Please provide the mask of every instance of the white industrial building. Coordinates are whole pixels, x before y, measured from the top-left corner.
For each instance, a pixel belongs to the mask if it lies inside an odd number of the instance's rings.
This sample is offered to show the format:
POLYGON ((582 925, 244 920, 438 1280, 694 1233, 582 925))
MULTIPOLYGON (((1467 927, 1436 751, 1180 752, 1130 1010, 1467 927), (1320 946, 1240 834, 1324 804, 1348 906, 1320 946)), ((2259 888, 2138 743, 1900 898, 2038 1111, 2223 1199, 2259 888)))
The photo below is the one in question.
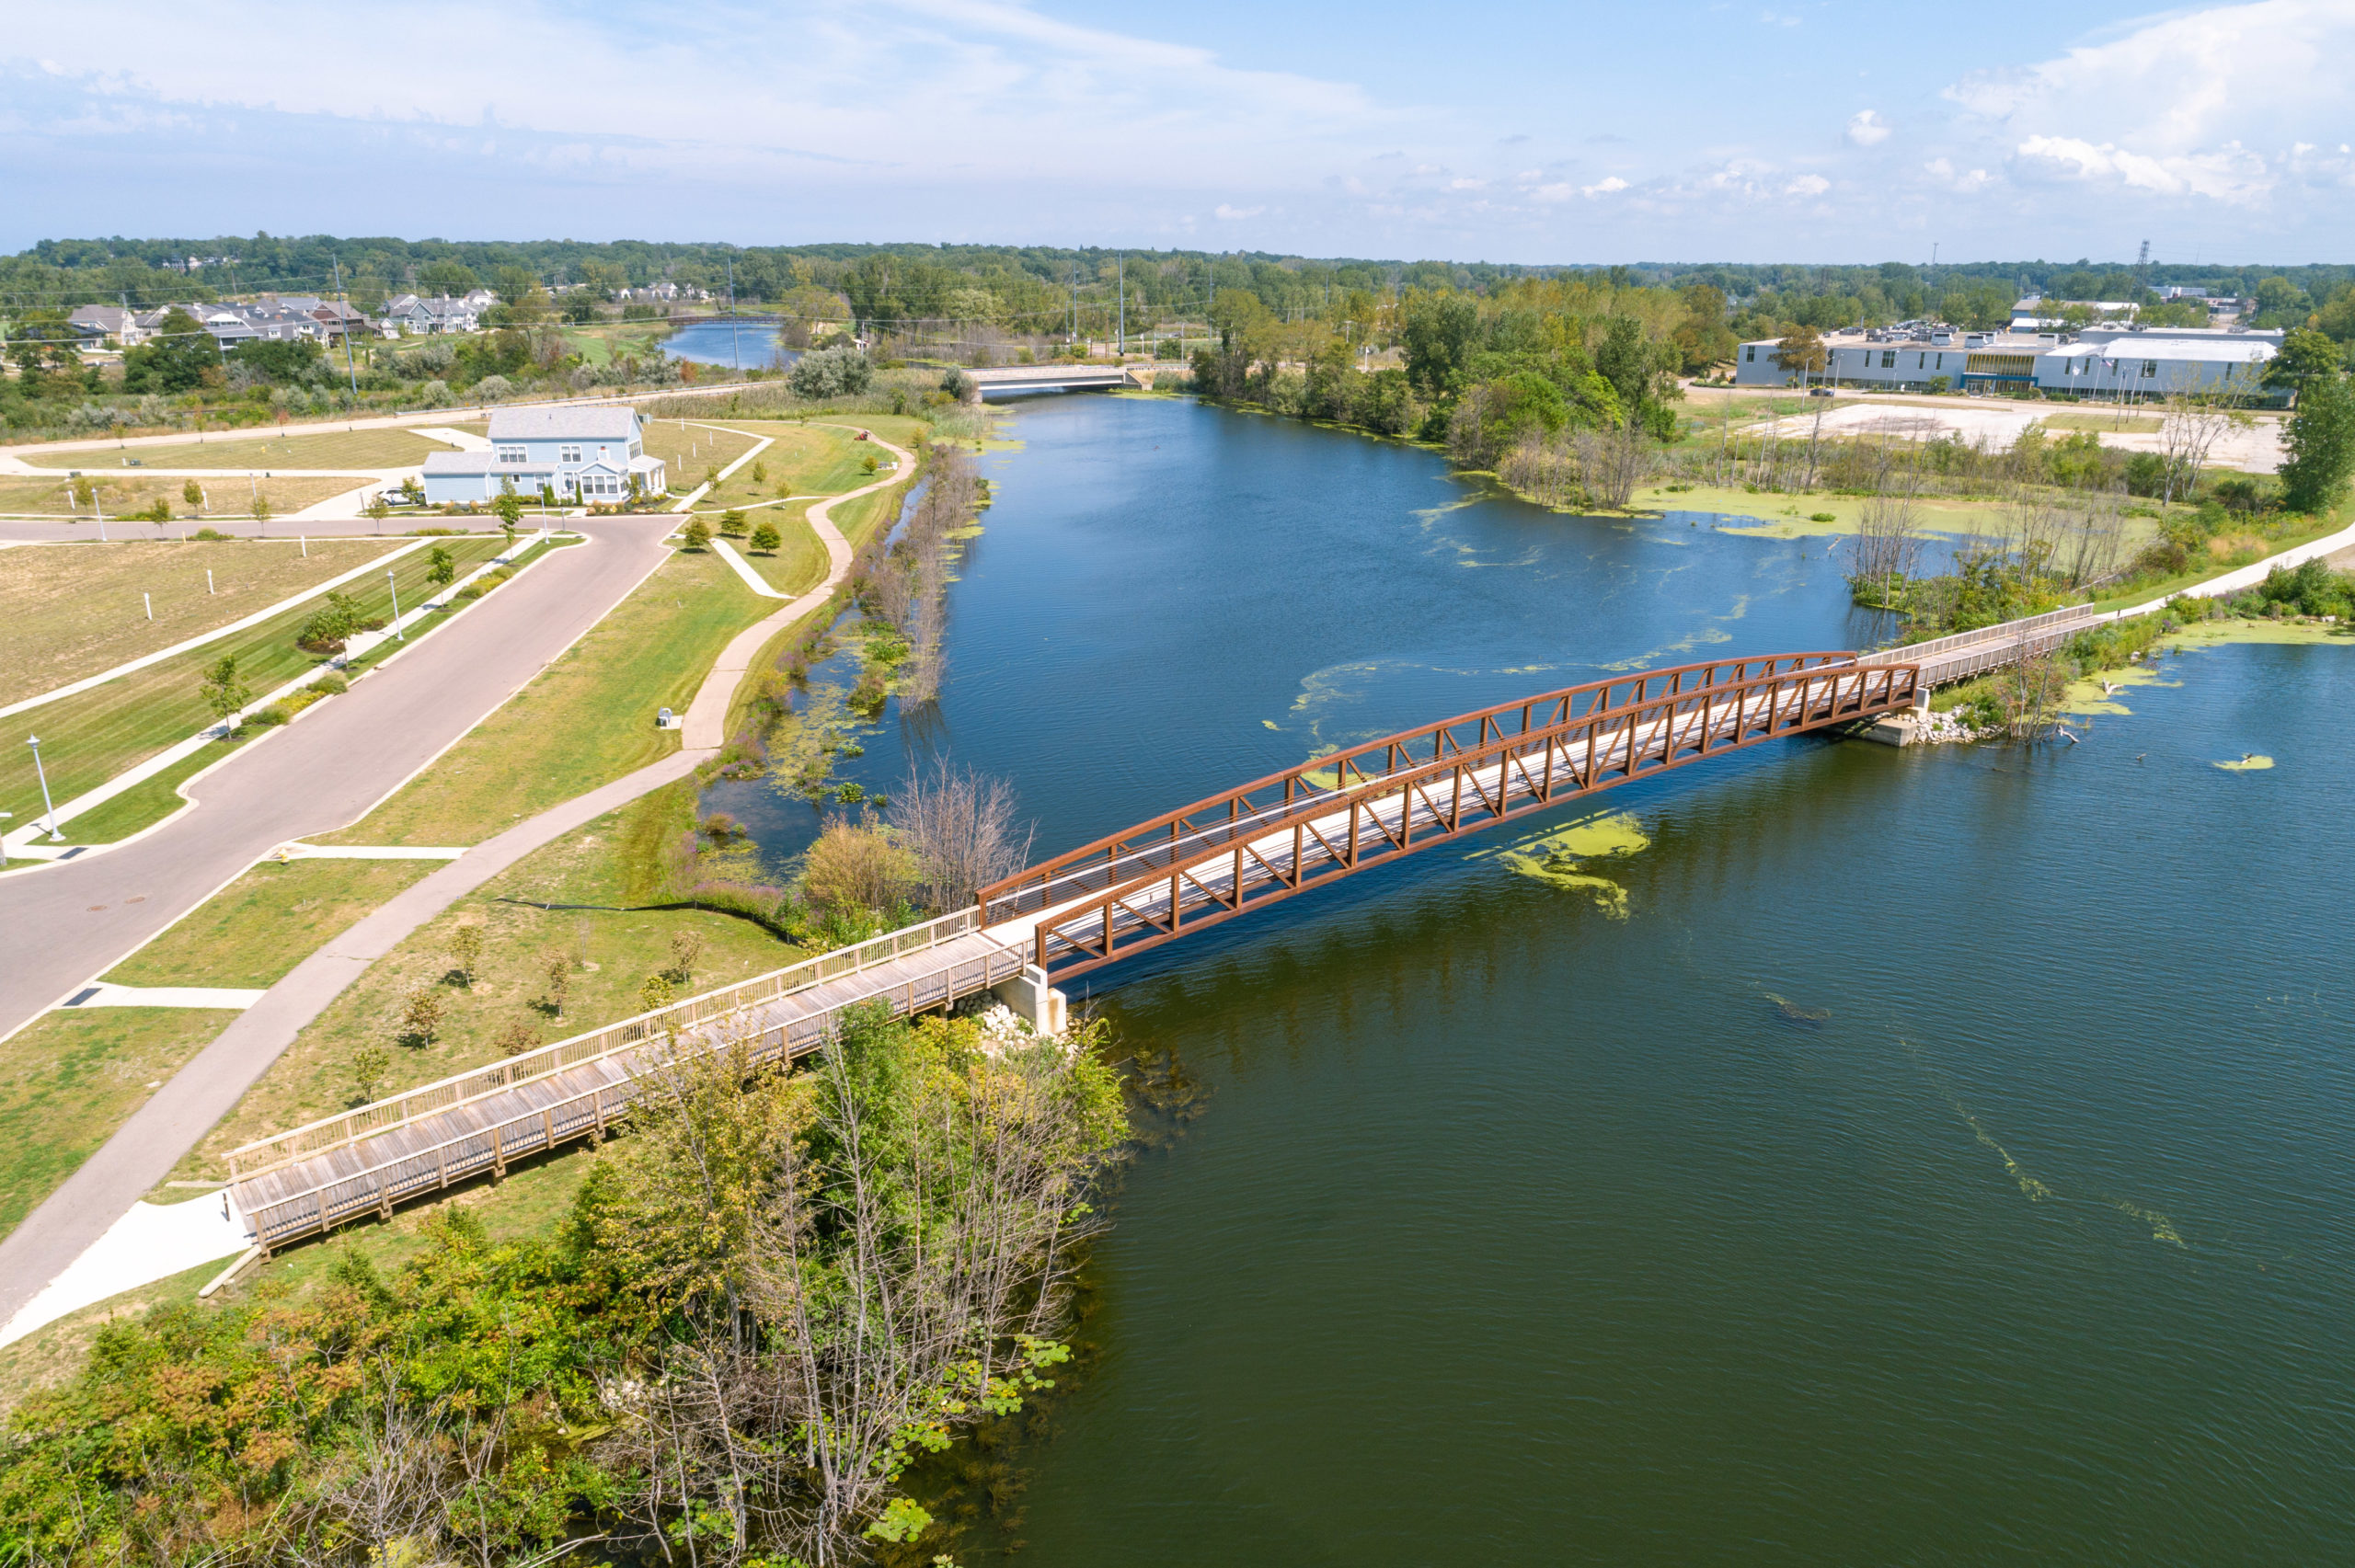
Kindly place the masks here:
POLYGON ((1918 392, 2026 392, 2100 399, 2160 397, 2171 393, 2233 388, 2253 401, 2279 400, 2276 394, 2257 384, 2281 341, 2281 332, 2224 328, 2145 329, 2121 326, 2089 327, 2078 332, 1965 332, 1941 325, 1902 324, 1899 326, 1826 333, 1822 339, 1827 363, 1821 372, 1805 377, 1776 363, 1779 339, 1741 343, 1736 353, 1736 385, 1775 387, 1810 383, 1844 389, 1918 392))

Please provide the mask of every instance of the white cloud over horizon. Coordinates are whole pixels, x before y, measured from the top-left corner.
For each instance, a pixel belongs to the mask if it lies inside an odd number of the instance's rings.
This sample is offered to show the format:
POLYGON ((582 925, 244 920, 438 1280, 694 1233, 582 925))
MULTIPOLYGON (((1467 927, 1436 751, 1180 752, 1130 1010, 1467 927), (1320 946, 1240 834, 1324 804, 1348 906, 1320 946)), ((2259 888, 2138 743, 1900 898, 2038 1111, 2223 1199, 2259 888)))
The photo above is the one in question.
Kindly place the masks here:
MULTIPOLYGON (((2142 233, 2324 253, 2349 246, 2355 136, 2333 66, 2355 46, 2355 0, 2261 0, 2134 18, 2028 52, 1892 80, 1875 40, 1780 26, 1722 47, 1738 62, 1763 48, 1854 69, 1872 107, 1824 118, 1704 101, 1662 118, 1641 72, 1551 94, 1534 43, 1526 79, 1469 40, 1459 58, 1442 39, 1402 77, 1386 52, 1335 50, 1313 16, 1301 23, 1315 47, 1257 45, 1238 57, 1196 40, 1143 36, 1053 0, 852 0, 838 6, 729 4, 656 17, 582 0, 531 0, 494 9, 427 0, 376 26, 469 43, 420 67, 302 72, 254 40, 316 31, 316 15, 281 0, 97 3, 22 13, 0 45, 0 164, 18 199, 0 223, 0 245, 60 235, 316 232, 737 239, 926 239, 1144 245, 1193 243, 1196 212, 1213 212, 1223 243, 1282 251, 1528 260, 1726 258, 1881 259, 1924 250, 1934 229, 1954 254, 2080 254, 2142 233)), ((1630 21, 1599 46, 1632 50, 1682 25, 1672 17, 1630 21)))

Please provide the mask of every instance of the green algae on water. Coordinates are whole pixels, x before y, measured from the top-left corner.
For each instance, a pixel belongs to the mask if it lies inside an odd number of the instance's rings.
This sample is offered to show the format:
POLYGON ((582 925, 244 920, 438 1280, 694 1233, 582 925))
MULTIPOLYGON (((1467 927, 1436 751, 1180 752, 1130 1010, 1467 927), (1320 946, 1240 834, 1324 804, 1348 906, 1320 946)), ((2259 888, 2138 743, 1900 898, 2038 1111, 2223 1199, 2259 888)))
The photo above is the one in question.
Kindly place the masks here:
POLYGON ((2212 765, 2223 771, 2248 772, 2270 770, 2275 766, 2274 759, 2267 755, 2249 753, 2238 760, 2215 761, 2212 765))
POLYGON ((1598 909, 1614 918, 1626 919, 1628 912, 1627 892, 1620 883, 1590 870, 1590 862, 1627 857, 1648 848, 1651 841, 1632 813, 1600 813, 1499 849, 1478 852, 1472 859, 1493 855, 1512 871, 1563 889, 1591 896, 1598 909))

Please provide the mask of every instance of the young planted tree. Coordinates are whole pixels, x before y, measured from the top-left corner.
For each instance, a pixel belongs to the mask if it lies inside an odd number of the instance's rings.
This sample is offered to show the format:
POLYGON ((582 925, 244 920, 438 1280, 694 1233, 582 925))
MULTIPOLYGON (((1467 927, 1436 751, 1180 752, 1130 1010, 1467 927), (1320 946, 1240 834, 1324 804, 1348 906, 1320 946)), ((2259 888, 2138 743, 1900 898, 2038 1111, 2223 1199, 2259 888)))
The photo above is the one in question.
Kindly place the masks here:
POLYGON ((460 924, 451 934, 449 952, 453 971, 460 976, 462 983, 471 990, 477 972, 483 951, 483 928, 478 923, 460 924))
POLYGON ((350 1065, 351 1097, 353 1104, 365 1104, 382 1097, 388 1084, 392 1059, 390 1053, 381 1046, 372 1045, 363 1047, 355 1054, 350 1065))
POLYGON ((210 666, 202 678, 201 688, 207 707, 218 720, 234 727, 238 714, 252 701, 253 694, 239 674, 237 655, 230 652, 210 666))
POLYGON ((448 549, 436 545, 430 550, 429 559, 428 580, 438 586, 446 587, 455 579, 455 560, 448 549))
POLYGON ((691 518, 681 532, 682 549, 688 551, 702 551, 707 549, 712 538, 712 532, 700 517, 691 518))
POLYGON ((446 1004, 442 994, 437 988, 426 987, 411 993, 406 1001, 399 1025, 399 1033, 402 1043, 420 1047, 432 1044, 445 1014, 446 1004))
POLYGON ((511 549, 523 515, 523 501, 510 485, 493 502, 493 510, 506 536, 508 545, 511 549))
POLYGON ((731 508, 722 512, 718 531, 724 537, 741 537, 746 532, 746 516, 742 510, 731 508))
POLYGON ((192 509, 201 509, 203 502, 203 492, 198 481, 190 477, 183 486, 182 496, 184 504, 192 509))
POLYGON ((671 966, 665 973, 675 985, 682 987, 690 986, 704 946, 704 937, 700 931, 690 928, 673 933, 670 942, 671 966))
POLYGON ((773 555, 782 546, 782 534, 772 521, 764 521, 753 529, 750 538, 751 548, 756 552, 773 555))
POLYGON ((562 1019, 573 968, 572 958, 559 949, 551 949, 542 958, 541 970, 545 984, 544 994, 545 1003, 553 1017, 562 1019))

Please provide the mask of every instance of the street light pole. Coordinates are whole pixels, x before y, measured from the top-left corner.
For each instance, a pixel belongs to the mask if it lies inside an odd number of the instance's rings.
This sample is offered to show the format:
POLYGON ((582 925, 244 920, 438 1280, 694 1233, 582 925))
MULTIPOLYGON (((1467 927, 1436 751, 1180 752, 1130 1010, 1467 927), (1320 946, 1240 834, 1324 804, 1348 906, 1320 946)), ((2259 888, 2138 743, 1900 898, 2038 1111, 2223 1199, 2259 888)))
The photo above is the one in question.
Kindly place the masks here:
POLYGON ((29 738, 29 743, 31 747, 43 798, 50 836, 53 841, 62 841, 63 835, 58 827, 55 813, 40 753, 38 736, 29 738))
POLYGON ((391 594, 394 615, 393 625, 397 641, 405 643, 405 633, 399 624, 400 613, 397 598, 397 587, 394 570, 388 569, 386 574, 391 594))

